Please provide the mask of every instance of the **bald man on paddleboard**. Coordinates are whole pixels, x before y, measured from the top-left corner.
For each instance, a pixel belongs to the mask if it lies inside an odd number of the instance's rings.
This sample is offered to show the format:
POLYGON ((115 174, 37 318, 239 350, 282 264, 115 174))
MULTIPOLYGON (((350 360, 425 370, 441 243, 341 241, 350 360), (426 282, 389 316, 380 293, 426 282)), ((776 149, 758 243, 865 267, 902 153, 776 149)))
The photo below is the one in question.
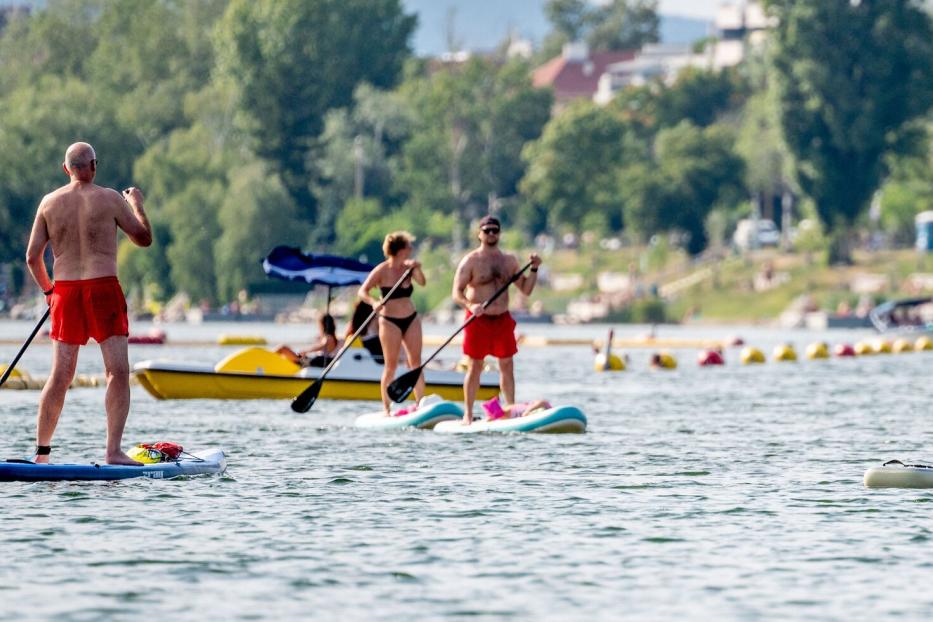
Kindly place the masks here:
POLYGON ((71 182, 46 195, 39 204, 26 255, 26 263, 33 278, 45 294, 51 309, 52 369, 41 395, 38 411, 35 463, 48 463, 51 450, 51 441, 63 407, 65 395, 74 377, 80 347, 93 338, 98 342, 105 366, 107 386, 105 401, 107 428, 105 459, 108 464, 139 465, 122 451, 122 437, 130 406, 127 309, 122 289, 117 279, 117 229, 122 229, 133 243, 144 248, 152 244, 152 229, 143 208, 143 196, 138 188, 129 188, 122 193, 93 184, 97 169, 96 153, 90 144, 79 142, 68 147, 62 167, 71 182), (49 276, 44 259, 46 245, 52 246, 54 282, 49 276))
MULTIPOLYGON (((463 352, 468 358, 468 366, 464 384, 464 424, 472 423, 473 406, 485 357, 491 355, 498 359, 500 374, 500 390, 506 407, 514 404, 515 392, 513 357, 518 351, 514 331, 516 324, 509 312, 509 298, 507 290, 484 309, 482 304, 490 298, 521 269, 518 260, 514 255, 502 252, 499 246, 501 222, 493 216, 485 216, 480 220, 477 233, 480 245, 461 260, 455 275, 452 293, 453 300, 466 309, 466 318, 478 316, 464 328, 463 352)), ((516 280, 515 284, 523 294, 530 296, 537 282, 537 271, 542 261, 539 255, 532 253, 529 258, 531 269, 516 280)))

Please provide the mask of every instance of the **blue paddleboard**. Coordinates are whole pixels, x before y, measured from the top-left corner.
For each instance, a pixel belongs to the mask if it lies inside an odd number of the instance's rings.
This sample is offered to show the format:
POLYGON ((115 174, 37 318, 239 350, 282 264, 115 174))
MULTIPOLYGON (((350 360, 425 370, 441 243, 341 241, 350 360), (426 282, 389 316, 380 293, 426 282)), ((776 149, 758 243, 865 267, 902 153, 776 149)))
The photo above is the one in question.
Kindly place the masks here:
POLYGON ((143 477, 155 479, 168 479, 180 476, 222 473, 226 468, 225 456, 222 450, 215 449, 186 455, 180 460, 134 466, 95 464, 38 464, 26 462, 0 462, 0 481, 68 481, 91 480, 118 480, 143 477))

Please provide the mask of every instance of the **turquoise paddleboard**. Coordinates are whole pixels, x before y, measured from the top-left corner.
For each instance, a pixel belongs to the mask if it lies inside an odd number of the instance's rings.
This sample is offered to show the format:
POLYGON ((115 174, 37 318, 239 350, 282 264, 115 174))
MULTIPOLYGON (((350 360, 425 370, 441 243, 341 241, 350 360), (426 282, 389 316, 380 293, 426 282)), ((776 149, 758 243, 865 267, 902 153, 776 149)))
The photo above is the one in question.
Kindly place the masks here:
POLYGON ((434 431, 441 433, 455 434, 474 433, 504 433, 508 432, 535 433, 581 433, 586 431, 587 419, 580 409, 572 406, 561 406, 543 410, 537 410, 528 415, 520 417, 498 419, 491 421, 484 419, 474 419, 471 425, 465 425, 460 421, 450 421, 439 423, 434 427, 434 431))
POLYGON ((364 414, 357 418, 354 425, 358 428, 386 430, 408 428, 432 429, 439 423, 449 421, 459 421, 463 415, 463 409, 460 404, 449 401, 435 401, 424 405, 411 412, 404 415, 387 416, 382 412, 364 414))
POLYGON ((183 476, 223 473, 226 468, 226 460, 223 450, 215 449, 185 455, 179 460, 134 466, 98 464, 37 464, 29 462, 0 462, 0 481, 65 481, 88 480, 118 480, 143 477, 154 479, 167 479, 183 476))

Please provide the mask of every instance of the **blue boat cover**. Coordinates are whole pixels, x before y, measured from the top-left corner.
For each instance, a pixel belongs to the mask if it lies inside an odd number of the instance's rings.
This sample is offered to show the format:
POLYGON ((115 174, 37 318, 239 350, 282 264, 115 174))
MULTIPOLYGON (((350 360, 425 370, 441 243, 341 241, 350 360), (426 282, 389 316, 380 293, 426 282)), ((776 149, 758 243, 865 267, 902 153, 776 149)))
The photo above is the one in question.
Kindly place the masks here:
POLYGON ((262 261, 263 270, 269 276, 285 280, 302 281, 312 285, 318 284, 336 287, 362 284, 375 266, 348 258, 336 256, 307 254, 295 247, 277 246, 262 261))

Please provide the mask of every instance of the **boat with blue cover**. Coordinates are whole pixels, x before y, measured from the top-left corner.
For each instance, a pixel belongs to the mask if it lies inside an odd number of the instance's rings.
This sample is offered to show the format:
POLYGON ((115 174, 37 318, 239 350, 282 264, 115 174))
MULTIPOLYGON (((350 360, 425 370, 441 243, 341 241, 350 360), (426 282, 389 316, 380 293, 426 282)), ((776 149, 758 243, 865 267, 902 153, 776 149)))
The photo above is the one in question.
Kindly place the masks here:
POLYGON ((226 460, 224 452, 218 448, 184 455, 180 459, 137 466, 114 465, 90 463, 86 464, 37 464, 26 460, 0 462, 0 481, 83 481, 96 480, 109 481, 136 478, 169 479, 181 476, 188 476, 223 473, 226 469, 226 460))
POLYGON ((587 423, 587 418, 581 410, 573 406, 559 406, 553 408, 538 410, 520 417, 503 418, 490 421, 486 419, 474 419, 470 425, 465 425, 460 421, 451 421, 439 423, 433 428, 435 432, 451 434, 480 433, 582 433, 586 431, 587 423))

